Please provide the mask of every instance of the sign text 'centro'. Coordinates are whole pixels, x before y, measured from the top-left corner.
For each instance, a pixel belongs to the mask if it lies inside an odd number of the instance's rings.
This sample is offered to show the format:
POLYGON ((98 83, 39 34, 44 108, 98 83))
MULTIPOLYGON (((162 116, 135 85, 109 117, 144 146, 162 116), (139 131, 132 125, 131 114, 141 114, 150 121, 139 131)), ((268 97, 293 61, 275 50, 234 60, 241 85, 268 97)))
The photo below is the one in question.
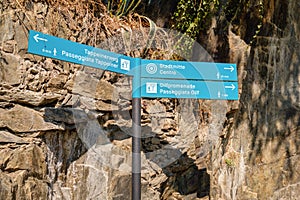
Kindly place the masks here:
POLYGON ((177 61, 163 60, 141 60, 142 67, 141 70, 141 77, 148 78, 159 78, 182 79, 205 80, 228 81, 237 81, 237 77, 236 64, 226 63, 220 63, 198 62, 177 61))

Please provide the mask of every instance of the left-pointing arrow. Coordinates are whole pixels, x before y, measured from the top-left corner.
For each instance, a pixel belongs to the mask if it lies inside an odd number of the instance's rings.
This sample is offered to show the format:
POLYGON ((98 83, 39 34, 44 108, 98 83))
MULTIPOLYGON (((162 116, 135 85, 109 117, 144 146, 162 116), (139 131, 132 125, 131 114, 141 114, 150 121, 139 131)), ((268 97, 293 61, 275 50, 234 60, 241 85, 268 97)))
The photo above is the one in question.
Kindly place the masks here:
POLYGON ((234 90, 235 88, 236 87, 232 84, 229 86, 225 86, 226 89, 230 89, 234 90))
POLYGON ((43 41, 47 42, 48 40, 44 38, 39 37, 39 34, 37 34, 33 36, 34 40, 37 42, 38 42, 40 41, 38 40, 43 41))

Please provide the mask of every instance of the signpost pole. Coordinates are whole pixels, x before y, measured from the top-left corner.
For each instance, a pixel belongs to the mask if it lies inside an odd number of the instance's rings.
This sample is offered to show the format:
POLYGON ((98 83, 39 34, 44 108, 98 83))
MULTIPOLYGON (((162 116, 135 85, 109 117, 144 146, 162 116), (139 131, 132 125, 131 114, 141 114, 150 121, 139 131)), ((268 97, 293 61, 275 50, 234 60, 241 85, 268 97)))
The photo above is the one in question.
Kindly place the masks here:
POLYGON ((133 98, 132 107, 133 130, 132 145, 132 200, 140 200, 141 198, 141 98, 133 98))
POLYGON ((141 59, 135 57, 134 61, 135 63, 134 74, 132 82, 132 128, 133 132, 132 137, 132 200, 141 200, 141 80, 140 76, 141 70, 141 59))

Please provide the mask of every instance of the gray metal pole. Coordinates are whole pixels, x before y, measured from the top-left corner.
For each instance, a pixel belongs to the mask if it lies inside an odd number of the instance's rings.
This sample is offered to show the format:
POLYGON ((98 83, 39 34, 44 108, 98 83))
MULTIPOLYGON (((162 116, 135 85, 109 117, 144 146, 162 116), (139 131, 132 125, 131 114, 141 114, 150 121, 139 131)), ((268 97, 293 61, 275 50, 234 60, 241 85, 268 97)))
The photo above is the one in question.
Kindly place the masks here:
POLYGON ((141 98, 133 98, 132 105, 132 118, 133 122, 132 127, 133 127, 132 146, 132 200, 141 200, 141 98))

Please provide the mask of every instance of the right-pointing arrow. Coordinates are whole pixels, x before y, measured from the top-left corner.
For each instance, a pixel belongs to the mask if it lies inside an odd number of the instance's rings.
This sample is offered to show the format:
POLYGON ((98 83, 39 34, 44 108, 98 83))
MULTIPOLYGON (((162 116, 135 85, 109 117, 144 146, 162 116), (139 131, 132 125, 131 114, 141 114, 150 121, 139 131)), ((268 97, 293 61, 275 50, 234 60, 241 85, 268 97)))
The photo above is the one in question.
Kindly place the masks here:
POLYGON ((225 67, 224 70, 230 70, 230 72, 233 72, 234 70, 234 68, 231 64, 230 67, 225 67))
POLYGON ((235 88, 236 87, 232 84, 229 86, 225 86, 226 89, 230 89, 234 90, 235 88))

